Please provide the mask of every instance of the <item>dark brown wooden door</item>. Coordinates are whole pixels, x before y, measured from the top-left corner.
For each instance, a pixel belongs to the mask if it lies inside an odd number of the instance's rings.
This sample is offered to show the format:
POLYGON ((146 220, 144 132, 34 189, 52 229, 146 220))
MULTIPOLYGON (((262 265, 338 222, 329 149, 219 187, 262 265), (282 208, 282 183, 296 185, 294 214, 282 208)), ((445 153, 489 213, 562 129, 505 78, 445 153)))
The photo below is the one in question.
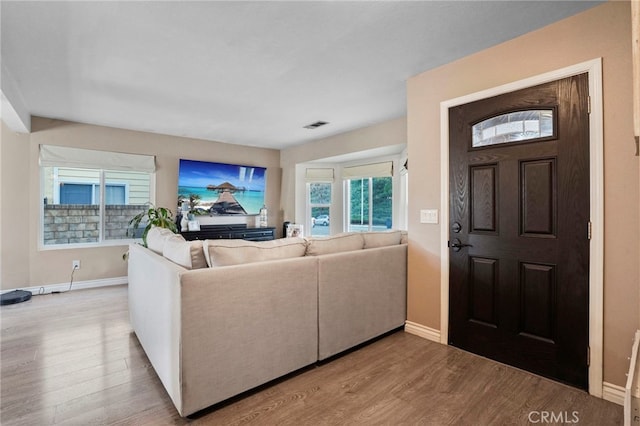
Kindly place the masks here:
POLYGON ((450 271, 449 344, 587 390, 588 364, 589 176, 588 76, 584 74, 451 108, 449 112, 450 132, 450 271))

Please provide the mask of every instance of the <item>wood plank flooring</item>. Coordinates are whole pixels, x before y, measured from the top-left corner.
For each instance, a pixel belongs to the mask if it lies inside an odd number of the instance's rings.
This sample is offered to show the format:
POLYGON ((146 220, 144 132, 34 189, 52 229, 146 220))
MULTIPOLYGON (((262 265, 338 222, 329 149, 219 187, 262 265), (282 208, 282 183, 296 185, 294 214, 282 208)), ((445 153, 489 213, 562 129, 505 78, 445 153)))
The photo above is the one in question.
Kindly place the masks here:
POLYGON ((2 425, 44 425, 57 424, 80 425, 234 425, 243 424, 266 425, 491 425, 540 423, 542 411, 553 414, 555 419, 582 425, 622 425, 622 407, 590 396, 582 391, 449 347, 431 342, 403 332, 397 332, 321 365, 311 367, 207 410, 195 419, 180 418, 145 355, 128 322, 126 285, 105 288, 80 290, 63 294, 35 296, 30 302, 0 307, 1 334, 0 421, 2 425))

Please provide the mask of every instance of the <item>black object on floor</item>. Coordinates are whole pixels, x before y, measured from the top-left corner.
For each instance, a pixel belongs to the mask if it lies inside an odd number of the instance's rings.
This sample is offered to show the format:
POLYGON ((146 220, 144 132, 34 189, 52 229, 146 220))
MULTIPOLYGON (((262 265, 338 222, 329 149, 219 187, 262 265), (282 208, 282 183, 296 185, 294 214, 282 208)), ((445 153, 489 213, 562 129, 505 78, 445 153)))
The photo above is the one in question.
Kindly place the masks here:
POLYGON ((14 304, 30 300, 32 296, 32 292, 21 290, 13 290, 15 291, 8 292, 0 295, 0 305, 5 305, 14 304))

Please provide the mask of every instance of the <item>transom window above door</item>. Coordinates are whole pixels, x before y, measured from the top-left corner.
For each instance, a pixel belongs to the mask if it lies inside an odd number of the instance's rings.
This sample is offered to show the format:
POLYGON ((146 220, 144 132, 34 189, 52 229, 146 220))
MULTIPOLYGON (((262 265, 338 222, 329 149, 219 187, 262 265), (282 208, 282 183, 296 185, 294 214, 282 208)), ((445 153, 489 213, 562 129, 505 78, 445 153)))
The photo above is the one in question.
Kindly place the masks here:
POLYGON ((527 141, 553 137, 555 134, 554 129, 555 111, 552 109, 538 109, 534 110, 517 111, 503 114, 486 119, 472 126, 472 147, 474 148, 500 144, 527 141))

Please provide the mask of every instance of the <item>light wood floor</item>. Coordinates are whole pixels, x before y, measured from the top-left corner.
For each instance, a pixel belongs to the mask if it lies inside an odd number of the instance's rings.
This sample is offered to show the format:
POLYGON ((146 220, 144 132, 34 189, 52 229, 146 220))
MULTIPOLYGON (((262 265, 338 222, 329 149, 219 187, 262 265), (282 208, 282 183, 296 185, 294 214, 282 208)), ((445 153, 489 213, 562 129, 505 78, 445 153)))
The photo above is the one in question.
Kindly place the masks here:
POLYGON ((591 397, 587 393, 476 356, 454 348, 434 343, 400 331, 322 365, 310 368, 217 407, 192 420, 179 417, 131 329, 128 320, 126 286, 74 291, 65 294, 38 296, 26 303, 0 307, 1 339, 0 423, 4 425, 95 424, 140 425, 192 424, 196 425, 273 424, 308 425, 415 425, 481 425, 524 424, 541 420, 539 412, 545 411, 575 423, 574 411, 580 425, 622 425, 622 407, 591 397))

